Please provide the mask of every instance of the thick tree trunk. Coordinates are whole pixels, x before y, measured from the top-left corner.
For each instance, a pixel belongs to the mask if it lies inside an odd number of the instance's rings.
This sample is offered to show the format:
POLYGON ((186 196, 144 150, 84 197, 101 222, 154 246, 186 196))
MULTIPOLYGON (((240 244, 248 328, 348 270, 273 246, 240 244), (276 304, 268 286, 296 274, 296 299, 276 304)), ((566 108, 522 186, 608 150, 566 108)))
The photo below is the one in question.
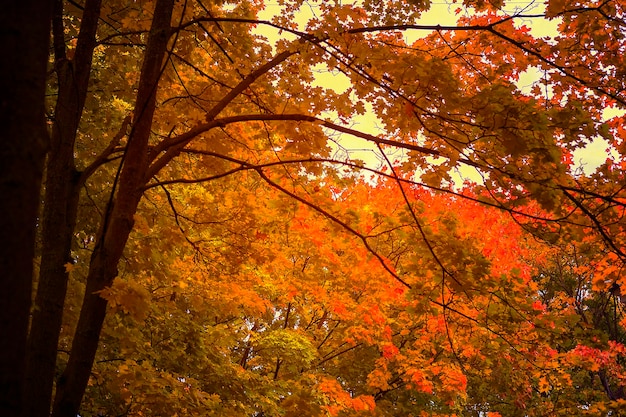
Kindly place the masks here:
POLYGON ((18 416, 22 413, 21 404, 24 387, 25 356, 31 299, 35 237, 43 166, 48 143, 45 121, 45 82, 48 53, 50 18, 49 0, 11 0, 2 5, 0 16, 0 50, 2 54, 0 65, 0 233, 2 240, 0 247, 0 372, 0 416, 18 416))
POLYGON ((163 63, 169 37, 174 0, 158 0, 156 6, 143 63, 134 113, 134 119, 119 180, 119 186, 114 203, 107 208, 91 260, 83 303, 67 366, 58 383, 53 409, 52 417, 75 417, 78 412, 89 378, 97 350, 99 339, 105 316, 107 303, 99 294, 102 289, 111 285, 117 274, 117 266, 133 226, 133 218, 142 195, 142 190, 146 181, 148 145, 156 103, 156 94, 159 81, 163 68, 163 63))
POLYGON ((74 233, 80 189, 78 182, 79 175, 74 166, 74 144, 86 97, 93 53, 96 44, 95 37, 100 10, 101 0, 88 0, 85 4, 77 46, 73 61, 66 58, 63 21, 63 0, 54 0, 53 27, 56 75, 58 79, 58 95, 55 109, 50 151, 46 171, 44 207, 42 222, 42 256, 38 286, 29 340, 26 381, 25 409, 29 417, 44 417, 49 415, 55 371, 57 349, 68 279, 65 264, 71 261, 71 245, 74 233))

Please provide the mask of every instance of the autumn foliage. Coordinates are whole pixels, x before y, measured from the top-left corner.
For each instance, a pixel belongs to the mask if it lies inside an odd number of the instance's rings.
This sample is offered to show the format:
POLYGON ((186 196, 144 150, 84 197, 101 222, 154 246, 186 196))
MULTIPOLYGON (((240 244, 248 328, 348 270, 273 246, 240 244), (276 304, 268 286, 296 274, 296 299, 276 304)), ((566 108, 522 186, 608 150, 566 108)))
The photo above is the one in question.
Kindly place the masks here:
POLYGON ((626 81, 624 2, 547 1, 545 5, 473 0, 451 5, 436 25, 422 20, 434 3, 417 0, 235 2, 54 0, 48 15, 33 21, 32 34, 19 28, 33 4, 12 5, 2 45, 16 32, 33 44, 31 69, 13 48, 16 68, 2 67, 0 78, 34 80, 23 97, 7 82, 7 99, 0 103, 7 119, 1 158, 2 232, 12 239, 1 254, 6 308, 0 319, 4 339, 0 346, 0 416, 342 416, 607 416, 626 411, 625 221, 626 81))

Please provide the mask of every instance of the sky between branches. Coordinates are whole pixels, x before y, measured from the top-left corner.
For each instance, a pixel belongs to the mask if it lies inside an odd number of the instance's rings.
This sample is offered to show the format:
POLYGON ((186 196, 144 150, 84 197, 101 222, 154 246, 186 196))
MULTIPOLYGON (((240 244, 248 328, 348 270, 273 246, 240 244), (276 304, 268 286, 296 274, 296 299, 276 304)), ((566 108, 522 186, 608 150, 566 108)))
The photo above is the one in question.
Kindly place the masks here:
MULTIPOLYGON (((435 1, 416 23, 426 25, 455 25, 459 17, 468 16, 475 13, 474 9, 449 1, 435 1)), ((343 134, 338 139, 344 149, 348 150, 350 158, 359 159, 372 168, 377 168, 385 164, 374 144, 343 134)), ((605 161, 608 154, 608 143, 599 137, 595 141, 574 153, 575 168, 581 168, 588 174, 605 161)), ((315 70, 318 74, 314 85, 329 87, 338 92, 344 92, 350 85, 348 78, 338 70, 319 65, 315 70)), ((549 20, 541 18, 518 18, 514 20, 518 27, 527 26, 535 37, 555 37, 560 19, 549 20)), ((350 127, 372 135, 388 136, 381 122, 370 110, 363 115, 358 115, 352 118, 352 123, 350 127)), ((544 13, 545 5, 539 1, 508 1, 502 14, 535 15, 544 13)), ((307 8, 303 6, 295 19, 299 30, 304 30, 308 21, 319 13, 319 2, 310 1, 307 8)), ((291 34, 266 25, 259 25, 256 29, 257 33, 267 38, 271 45, 280 40, 294 38, 291 34)), ((542 72, 529 70, 521 75, 518 84, 521 91, 529 91, 536 83, 541 83, 542 72)), ((481 176, 471 167, 464 167, 459 171, 455 180, 461 185, 465 179, 477 182, 481 182, 481 176)), ((281 5, 277 2, 267 2, 265 8, 258 16, 260 20, 270 20, 281 12, 281 5)), ((427 30, 409 30, 404 32, 404 39, 409 45, 421 37, 427 36, 431 31, 427 30)), ((605 116, 606 120, 620 113, 612 109, 607 109, 605 116)), ((328 114, 327 119, 337 120, 336 115, 328 114)), ((402 159, 403 155, 388 155, 395 159, 402 159)), ((355 3, 349 0, 342 4, 355 3)))

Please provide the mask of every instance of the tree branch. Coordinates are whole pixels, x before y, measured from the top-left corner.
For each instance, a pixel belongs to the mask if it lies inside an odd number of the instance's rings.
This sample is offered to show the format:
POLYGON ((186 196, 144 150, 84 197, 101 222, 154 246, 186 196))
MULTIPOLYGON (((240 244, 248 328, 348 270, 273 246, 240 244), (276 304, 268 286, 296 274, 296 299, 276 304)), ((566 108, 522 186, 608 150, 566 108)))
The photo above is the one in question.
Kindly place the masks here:
POLYGON ((362 234, 343 221, 326 210, 286 189, 272 180, 260 169, 255 169, 259 176, 269 184, 269 185, 321 214, 333 222, 339 225, 347 231, 360 239, 365 247, 379 262, 384 269, 396 280, 409 289, 412 287, 408 283, 398 276, 378 253, 370 246, 366 236, 362 234))
POLYGON ((205 117, 206 123, 193 128, 186 134, 164 140, 155 147, 149 155, 149 160, 154 161, 148 171, 147 179, 153 176, 174 157, 182 150, 187 143, 199 134, 218 126, 224 126, 224 124, 215 124, 214 118, 222 111, 238 96, 242 93, 255 81, 260 77, 298 52, 287 50, 277 55, 272 59, 252 72, 218 102, 212 109, 207 112, 205 117), (155 160, 163 150, 165 154, 155 160))
POLYGON ((114 152, 124 136, 126 136, 128 128, 132 119, 130 115, 127 115, 124 119, 120 128, 116 135, 112 139, 108 145, 81 173, 78 185, 82 186, 89 177, 102 165, 109 161, 109 156, 114 152))

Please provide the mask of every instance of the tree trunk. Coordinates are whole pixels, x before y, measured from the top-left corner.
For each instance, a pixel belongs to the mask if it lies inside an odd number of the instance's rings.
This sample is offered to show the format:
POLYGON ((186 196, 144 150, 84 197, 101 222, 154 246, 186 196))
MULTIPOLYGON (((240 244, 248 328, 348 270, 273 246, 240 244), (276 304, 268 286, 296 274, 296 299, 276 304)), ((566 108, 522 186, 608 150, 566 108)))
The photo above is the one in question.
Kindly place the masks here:
POLYGON ((42 257, 36 298, 29 340, 26 377, 27 385, 24 407, 29 417, 44 417, 49 415, 55 371, 56 357, 68 279, 65 264, 71 261, 71 245, 75 228, 80 189, 78 182, 79 175, 74 166, 74 144, 86 97, 93 53, 96 44, 95 37, 100 10, 101 0, 88 0, 85 4, 76 52, 72 61, 67 58, 63 27, 63 0, 55 0, 53 11, 53 41, 55 56, 55 68, 58 80, 58 93, 46 172, 44 206, 42 221, 42 257))
POLYGON ((168 43, 174 0, 158 0, 156 6, 143 63, 135 106, 133 123, 120 175, 118 191, 113 204, 107 207, 103 221, 91 259, 84 298, 67 366, 57 384, 57 389, 52 413, 53 417, 76 417, 89 379, 94 361, 105 316, 107 303, 99 294, 101 290, 111 285, 117 274, 117 266, 133 226, 133 218, 142 195, 146 180, 148 145, 156 103, 156 95, 158 84, 163 68, 163 63, 168 43))
POLYGON ((74 336, 70 357, 64 372, 57 382, 55 398, 52 415, 56 417, 76 417, 89 379, 98 345, 100 333, 105 317, 107 301, 99 296, 99 291, 111 283, 116 274, 118 260, 122 253, 132 225, 120 219, 114 219, 111 223, 109 230, 92 255, 85 293, 76 332, 74 336))
POLYGON ((31 299, 35 238, 42 174, 48 139, 45 122, 45 82, 48 53, 50 18, 49 0, 13 0, 2 4, 0 15, 0 49, 2 53, 0 64, 0 233, 2 240, 0 247, 0 277, 2 289, 0 293, 0 385, 0 416, 18 416, 22 413, 21 402, 24 390, 25 358, 31 299))

